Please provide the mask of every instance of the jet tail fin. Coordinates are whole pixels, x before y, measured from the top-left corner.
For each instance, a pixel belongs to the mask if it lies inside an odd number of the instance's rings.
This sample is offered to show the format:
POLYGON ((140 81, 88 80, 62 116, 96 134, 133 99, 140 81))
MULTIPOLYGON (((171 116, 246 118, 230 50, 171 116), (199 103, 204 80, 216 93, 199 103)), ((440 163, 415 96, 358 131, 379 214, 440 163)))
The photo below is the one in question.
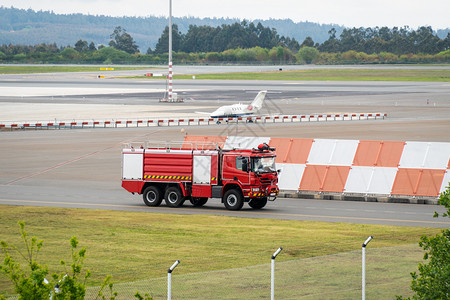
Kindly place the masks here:
POLYGON ((267 91, 260 91, 250 105, 252 108, 252 109, 257 111, 260 110, 263 104, 263 102, 265 98, 267 91))

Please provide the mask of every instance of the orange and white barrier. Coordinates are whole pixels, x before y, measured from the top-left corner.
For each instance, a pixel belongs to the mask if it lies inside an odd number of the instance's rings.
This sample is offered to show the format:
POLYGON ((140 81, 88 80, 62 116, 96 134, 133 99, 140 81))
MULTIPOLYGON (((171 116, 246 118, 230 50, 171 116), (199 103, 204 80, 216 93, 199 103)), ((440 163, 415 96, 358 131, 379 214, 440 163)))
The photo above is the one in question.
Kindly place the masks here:
POLYGON ((254 148, 259 144, 265 142, 276 149, 277 156, 276 160, 277 168, 281 170, 279 182, 280 189, 304 192, 325 193, 336 193, 348 195, 358 195, 426 197, 437 197, 450 184, 450 143, 433 142, 344 140, 330 139, 303 139, 260 137, 242 137, 234 136, 222 137, 200 136, 186 136, 184 141, 197 141, 217 143, 225 149, 234 148, 254 148))

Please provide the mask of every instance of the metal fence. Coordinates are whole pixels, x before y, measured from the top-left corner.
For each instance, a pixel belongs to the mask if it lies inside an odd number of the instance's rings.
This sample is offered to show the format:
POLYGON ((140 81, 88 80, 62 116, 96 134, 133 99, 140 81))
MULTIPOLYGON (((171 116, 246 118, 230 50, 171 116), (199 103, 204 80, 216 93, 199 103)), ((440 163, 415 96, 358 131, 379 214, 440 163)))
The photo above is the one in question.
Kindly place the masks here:
MULTIPOLYGON (((275 266, 274 299, 361 299, 361 261, 362 255, 361 250, 331 255, 294 260, 283 261, 282 255, 289 255, 289 249, 285 249, 278 257, 275 266)), ((171 299, 271 299, 271 262, 269 256, 265 264, 240 268, 190 274, 175 274, 182 272, 183 262, 174 271, 171 278, 171 299)), ((417 270, 418 263, 423 260, 423 250, 416 244, 389 248, 372 248, 368 246, 365 253, 366 260, 365 275, 366 284, 365 289, 366 299, 393 299, 396 295, 411 296, 410 286, 411 280, 410 272, 417 270)), ((146 293, 155 299, 168 299, 168 277, 159 278, 123 283, 115 283, 113 288, 118 294, 117 299, 133 299, 137 291, 142 295, 146 293)), ((88 289, 86 299, 95 299, 99 288, 95 287, 88 289)))

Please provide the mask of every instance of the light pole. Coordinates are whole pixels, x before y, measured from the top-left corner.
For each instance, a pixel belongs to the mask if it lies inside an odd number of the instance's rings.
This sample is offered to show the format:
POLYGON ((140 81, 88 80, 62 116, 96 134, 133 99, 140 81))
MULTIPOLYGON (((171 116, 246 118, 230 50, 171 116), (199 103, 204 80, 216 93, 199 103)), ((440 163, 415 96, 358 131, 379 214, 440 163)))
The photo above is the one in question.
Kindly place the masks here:
POLYGON ((168 56, 169 64, 168 79, 169 83, 168 94, 168 101, 171 102, 173 101, 172 86, 173 82, 172 81, 172 0, 169 0, 169 51, 168 56))
POLYGON ((168 288, 167 299, 170 300, 171 300, 171 274, 172 272, 180 262, 178 259, 168 270, 168 288))
POLYGON ((273 253, 271 260, 271 300, 274 300, 274 291, 275 293, 274 284, 275 264, 275 259, 277 255, 281 252, 283 248, 281 247, 277 249, 275 253, 273 253))
POLYGON ((373 236, 369 236, 366 240, 362 245, 362 300, 365 300, 365 249, 367 245, 373 238, 373 236))

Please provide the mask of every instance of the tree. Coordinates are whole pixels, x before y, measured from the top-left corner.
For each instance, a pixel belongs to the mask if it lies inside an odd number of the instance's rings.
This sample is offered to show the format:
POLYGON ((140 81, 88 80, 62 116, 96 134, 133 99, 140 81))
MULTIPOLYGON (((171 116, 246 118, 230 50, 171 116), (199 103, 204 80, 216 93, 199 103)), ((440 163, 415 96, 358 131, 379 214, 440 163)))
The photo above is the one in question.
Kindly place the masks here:
POLYGON ((95 52, 93 56, 94 60, 101 62, 105 62, 107 61, 111 63, 122 63, 126 61, 130 56, 127 52, 113 48, 114 47, 104 47, 95 52))
MULTIPOLYGON (((169 28, 167 25, 161 36, 158 40, 158 43, 156 44, 154 52, 157 54, 168 53, 169 45, 169 28)), ((172 49, 175 53, 181 50, 181 48, 183 36, 179 30, 177 25, 173 23, 172 30, 172 49)))
POLYGON ((321 52, 326 52, 335 53, 340 51, 340 42, 336 37, 336 30, 337 29, 333 28, 328 31, 329 37, 329 39, 324 42, 319 46, 318 50, 321 52))
POLYGON ((24 242, 26 247, 26 251, 20 251, 17 247, 10 245, 4 241, 1 241, 1 249, 4 258, 3 265, 0 265, 0 270, 9 277, 13 284, 16 293, 19 294, 19 299, 43 299, 48 298, 52 290, 52 286, 45 283, 44 279, 48 274, 49 272, 47 267, 36 262, 36 258, 40 251, 43 245, 43 240, 39 240, 35 237, 29 239, 26 231, 25 230, 25 222, 19 222, 21 237, 24 242), (21 266, 11 254, 11 251, 17 251, 21 257, 25 260, 28 270, 24 270, 21 266))
POLYGON ((94 42, 91 42, 89 45, 88 50, 92 52, 97 50, 95 45, 94 42))
POLYGON ((79 52, 81 53, 83 52, 87 52, 89 49, 88 42, 80 39, 80 40, 77 41, 74 46, 75 46, 74 49, 79 52))
MULTIPOLYGON (((422 236, 420 240, 419 245, 426 251, 424 255, 424 263, 419 263, 418 269, 419 273, 413 272, 411 274, 412 279, 411 288, 415 293, 411 299, 450 299, 450 229, 444 229, 441 234, 432 237, 422 236)), ((444 206, 448 210, 442 214, 442 217, 450 217, 450 184, 445 191, 440 195, 439 204, 444 206)), ((435 213, 434 217, 438 217, 439 213, 435 213)), ((400 295, 396 299, 403 299, 400 295)))
MULTIPOLYGON (((72 249, 72 261, 70 265, 70 270, 60 274, 53 274, 47 280, 46 276, 50 273, 45 265, 38 264, 37 257, 43 246, 44 241, 32 236, 29 240, 25 227, 25 222, 19 221, 21 237, 25 245, 25 251, 18 248, 1 240, 1 249, 3 253, 4 259, 3 265, 0 265, 0 270, 8 276, 13 283, 16 292, 19 296, 19 299, 74 299, 72 300, 84 299, 86 289, 85 284, 86 279, 90 276, 90 271, 86 270, 83 280, 78 277, 81 275, 86 251, 85 247, 77 252, 78 240, 74 236, 70 241, 72 249), (14 257, 10 254, 11 250, 16 252, 25 260, 29 270, 24 270, 14 257)), ((61 259, 61 265, 65 266, 66 262, 61 259)))
POLYGON ((138 47, 133 39, 130 34, 127 33, 126 30, 121 28, 121 26, 118 26, 110 36, 111 39, 114 39, 109 42, 109 46, 126 52, 130 54, 134 54, 139 52, 138 47))
POLYGON ((63 58, 69 60, 75 60, 79 58, 80 58, 79 52, 74 49, 69 47, 67 47, 60 53, 63 58))
MULTIPOLYGON (((48 279, 49 271, 46 265, 38 264, 37 257, 44 244, 44 240, 39 240, 35 237, 29 238, 25 228, 25 222, 19 220, 20 231, 21 237, 25 245, 24 250, 4 241, 0 241, 0 251, 3 255, 3 261, 0 265, 0 272, 4 273, 10 279, 13 284, 19 300, 39 299, 70 300, 80 300, 84 299, 86 291, 86 280, 90 277, 91 273, 89 270, 83 271, 86 248, 82 248, 78 251, 78 241, 76 237, 70 238, 71 252, 71 260, 70 265, 63 260, 59 263, 66 268, 65 272, 59 274, 53 273, 48 279), (16 258, 13 257, 12 252, 17 252, 19 257, 26 262, 27 267, 23 268, 16 258)), ((96 299, 107 299, 114 300, 118 294, 113 289, 113 284, 111 281, 111 276, 107 275, 99 290, 96 299), (109 293, 109 297, 105 295, 109 293)), ((152 298, 146 293, 144 298, 137 291, 135 298, 140 299, 151 300, 152 298)), ((7 299, 0 294, 0 299, 7 299)))
POLYGON ((305 39, 300 46, 301 48, 306 46, 309 47, 314 47, 314 43, 313 39, 309 36, 305 38, 305 39))
POLYGON ((318 59, 320 54, 318 50, 312 47, 304 46, 306 47, 302 47, 298 52, 296 56, 298 61, 305 62, 306 64, 310 64, 318 59))

